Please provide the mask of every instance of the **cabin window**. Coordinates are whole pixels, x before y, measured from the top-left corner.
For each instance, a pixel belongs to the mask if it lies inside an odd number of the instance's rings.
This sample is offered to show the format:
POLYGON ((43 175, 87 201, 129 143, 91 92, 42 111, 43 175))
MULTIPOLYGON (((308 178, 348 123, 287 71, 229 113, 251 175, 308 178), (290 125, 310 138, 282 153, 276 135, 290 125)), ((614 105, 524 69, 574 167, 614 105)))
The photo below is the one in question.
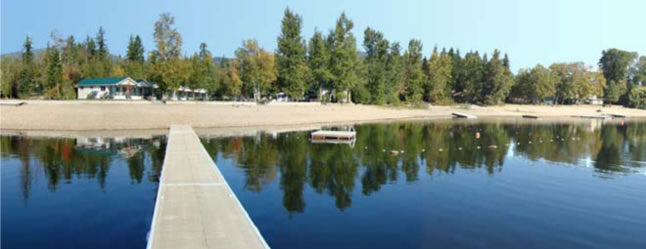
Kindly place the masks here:
POLYGON ((79 88, 82 90, 85 88, 82 86, 79 88))
POLYGON ((101 86, 101 91, 105 91, 105 86, 101 86))

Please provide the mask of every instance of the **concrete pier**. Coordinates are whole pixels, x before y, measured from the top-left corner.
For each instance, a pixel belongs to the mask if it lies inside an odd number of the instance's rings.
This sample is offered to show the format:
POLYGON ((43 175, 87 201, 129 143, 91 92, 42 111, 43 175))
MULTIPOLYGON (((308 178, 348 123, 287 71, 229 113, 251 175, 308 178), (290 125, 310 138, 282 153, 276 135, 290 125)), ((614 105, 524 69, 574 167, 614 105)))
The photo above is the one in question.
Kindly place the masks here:
POLYGON ((171 126, 169 133, 166 151, 147 248, 150 249, 175 248, 269 248, 264 239, 255 226, 201 143, 198 137, 190 126, 171 126))

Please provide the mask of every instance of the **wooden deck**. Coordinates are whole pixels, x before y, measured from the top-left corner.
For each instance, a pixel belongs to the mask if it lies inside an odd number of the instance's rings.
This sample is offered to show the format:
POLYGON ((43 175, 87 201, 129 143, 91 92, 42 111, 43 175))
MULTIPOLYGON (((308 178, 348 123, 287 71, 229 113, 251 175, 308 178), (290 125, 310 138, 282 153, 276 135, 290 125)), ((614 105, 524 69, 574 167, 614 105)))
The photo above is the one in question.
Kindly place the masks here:
POLYGON ((201 143, 198 137, 190 126, 171 126, 169 133, 166 151, 147 248, 149 249, 184 248, 269 248, 264 239, 255 226, 201 143))

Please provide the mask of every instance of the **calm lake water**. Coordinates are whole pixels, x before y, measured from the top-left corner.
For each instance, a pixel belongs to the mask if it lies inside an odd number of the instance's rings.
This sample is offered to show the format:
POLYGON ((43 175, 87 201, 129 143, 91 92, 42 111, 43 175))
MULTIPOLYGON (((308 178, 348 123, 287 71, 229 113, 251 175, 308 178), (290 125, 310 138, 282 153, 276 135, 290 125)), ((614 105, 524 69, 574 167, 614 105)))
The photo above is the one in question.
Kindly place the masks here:
MULTIPOLYGON (((313 144, 309 139, 309 131, 274 134, 260 133, 254 136, 212 138, 202 137, 203 143, 271 248, 646 248, 646 122, 604 123, 597 121, 576 124, 436 121, 356 125, 357 139, 354 144, 313 144)), ((2 136, 1 141, 1 248, 145 248, 165 149, 165 138, 131 139, 81 139, 2 136)))
POLYGON ((646 123, 640 122, 602 124, 597 121, 579 124, 522 124, 455 122, 440 121, 432 123, 422 122, 387 124, 356 125, 357 141, 353 144, 311 144, 308 132, 299 132, 242 137, 203 139, 203 143, 270 246, 274 248, 635 248, 646 249, 646 123), (394 156, 392 150, 405 151, 394 156))
POLYGON ((57 248, 145 248, 147 234, 150 227, 158 183, 158 177, 163 161, 165 145, 165 137, 157 137, 146 139, 105 139, 33 138, 17 136, 1 136, 0 140, 1 156, 1 245, 2 249, 57 248))

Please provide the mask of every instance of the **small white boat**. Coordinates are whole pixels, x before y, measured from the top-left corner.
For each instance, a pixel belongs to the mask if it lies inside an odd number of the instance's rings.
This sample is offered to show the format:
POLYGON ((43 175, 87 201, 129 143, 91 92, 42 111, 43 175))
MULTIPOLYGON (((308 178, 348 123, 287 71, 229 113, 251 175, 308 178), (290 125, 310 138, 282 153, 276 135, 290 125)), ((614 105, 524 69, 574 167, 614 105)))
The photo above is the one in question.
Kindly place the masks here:
POLYGON ((477 117, 477 116, 469 114, 457 112, 453 112, 452 115, 456 118, 461 118, 472 119, 476 119, 477 117))

